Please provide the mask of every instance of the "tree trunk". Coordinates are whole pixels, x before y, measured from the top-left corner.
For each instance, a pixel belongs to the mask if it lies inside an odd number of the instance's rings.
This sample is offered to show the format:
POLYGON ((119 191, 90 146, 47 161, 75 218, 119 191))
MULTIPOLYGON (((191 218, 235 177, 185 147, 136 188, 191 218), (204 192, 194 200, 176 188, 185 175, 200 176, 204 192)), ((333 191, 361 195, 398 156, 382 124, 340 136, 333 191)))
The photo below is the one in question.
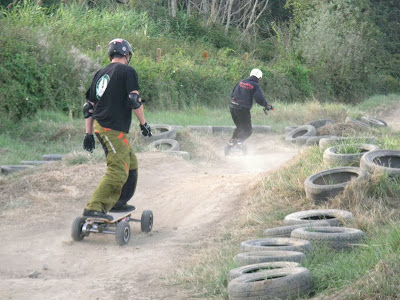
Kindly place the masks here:
POLYGON ((177 0, 170 0, 171 14, 172 17, 175 18, 177 13, 177 0))
POLYGON ((228 34, 231 18, 231 14, 232 10, 233 0, 229 0, 229 4, 227 14, 227 19, 225 29, 225 33, 228 34))

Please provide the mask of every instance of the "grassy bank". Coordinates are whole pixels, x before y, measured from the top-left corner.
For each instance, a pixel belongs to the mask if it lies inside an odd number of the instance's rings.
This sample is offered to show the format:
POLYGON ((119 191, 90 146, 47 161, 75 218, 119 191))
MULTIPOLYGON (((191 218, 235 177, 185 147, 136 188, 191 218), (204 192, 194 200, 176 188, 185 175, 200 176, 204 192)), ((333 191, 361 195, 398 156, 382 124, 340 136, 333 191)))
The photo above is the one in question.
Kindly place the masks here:
MULTIPOLYGON (((296 211, 321 208, 334 208, 348 210, 354 214, 356 222, 348 226, 364 230, 367 238, 360 246, 348 251, 339 252, 326 249, 317 249, 309 255, 303 265, 311 270, 314 286, 312 296, 318 299, 396 299, 399 294, 399 277, 394 275, 399 271, 400 243, 400 219, 398 195, 400 191, 400 180, 385 177, 381 174, 374 174, 367 184, 360 186, 350 186, 344 194, 338 196, 325 205, 317 206, 310 202, 306 197, 303 184, 305 179, 312 174, 330 168, 322 159, 322 154, 317 146, 306 148, 294 159, 289 164, 270 174, 255 186, 244 199, 242 212, 222 235, 208 242, 196 249, 199 254, 195 258, 196 266, 177 274, 171 281, 185 284, 189 288, 195 286, 202 295, 219 299, 227 299, 227 273, 237 265, 233 258, 239 252, 239 246, 242 241, 263 237, 263 231, 268 228, 282 226, 284 217, 288 214, 296 211)), ((400 149, 400 136, 387 130, 375 130, 369 133, 377 137, 378 145, 383 149, 400 149)), ((371 107, 381 106, 382 97, 367 100, 367 102, 358 107, 347 108, 349 113, 359 114, 366 106, 371 113, 371 107)), ((316 120, 322 115, 314 115, 316 120)))
MULTIPOLYGON (((56 153, 64 154, 82 150, 82 140, 84 133, 84 119, 69 117, 62 113, 40 111, 32 118, 24 118, 18 122, 8 119, 2 120, 0 127, 1 131, 0 138, 0 164, 16 164, 23 160, 40 160, 42 155, 56 153)), ((252 125, 270 125, 274 133, 283 133, 285 126, 300 124, 317 119, 331 118, 336 122, 343 122, 347 115, 357 116, 365 114, 374 115, 399 101, 399 96, 395 95, 388 96, 377 96, 370 98, 356 106, 340 104, 322 104, 316 101, 312 101, 305 103, 298 103, 286 104, 278 102, 274 103, 275 109, 266 116, 259 105, 255 105, 252 110, 252 125)), ((146 109, 146 118, 150 124, 163 124, 187 126, 192 125, 234 125, 230 115, 228 105, 223 109, 208 109, 199 106, 184 110, 177 111, 146 109)), ((138 122, 134 120, 131 127, 131 137, 137 152, 144 148, 138 138, 138 122)), ((103 151, 98 144, 95 153, 103 151)))

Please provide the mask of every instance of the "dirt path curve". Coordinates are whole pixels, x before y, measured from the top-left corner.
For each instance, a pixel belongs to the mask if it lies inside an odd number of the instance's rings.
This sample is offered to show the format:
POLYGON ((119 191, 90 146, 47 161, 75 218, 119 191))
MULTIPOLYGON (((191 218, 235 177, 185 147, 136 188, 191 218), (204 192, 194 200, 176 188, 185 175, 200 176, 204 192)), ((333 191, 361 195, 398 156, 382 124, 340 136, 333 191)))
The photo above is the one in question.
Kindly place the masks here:
POLYGON ((381 117, 382 117, 383 120, 387 122, 388 126, 392 128, 393 130, 400 131, 400 100, 399 98, 399 103, 392 108, 388 111, 383 113, 381 117))
POLYGON ((218 233, 225 223, 235 221, 231 218, 240 207, 241 196, 267 171, 280 166, 296 154, 297 150, 290 145, 286 145, 278 136, 254 135, 249 141, 249 156, 223 157, 223 138, 211 137, 208 142, 209 146, 219 157, 216 161, 196 164, 159 153, 142 153, 138 155, 140 166, 138 188, 133 201, 138 208, 137 218, 145 208, 153 210, 155 221, 152 235, 141 233, 139 224, 131 223, 132 236, 128 245, 124 247, 116 246, 113 235, 91 235, 80 242, 73 242, 70 236, 71 222, 81 213, 86 201, 104 172, 104 163, 90 166, 82 165, 66 167, 59 163, 43 167, 42 171, 26 175, 11 187, 0 188, 1 193, 15 193, 13 204, 15 208, 2 211, 0 231, 0 299, 191 299, 193 294, 168 285, 164 278, 179 270, 196 245, 218 233))

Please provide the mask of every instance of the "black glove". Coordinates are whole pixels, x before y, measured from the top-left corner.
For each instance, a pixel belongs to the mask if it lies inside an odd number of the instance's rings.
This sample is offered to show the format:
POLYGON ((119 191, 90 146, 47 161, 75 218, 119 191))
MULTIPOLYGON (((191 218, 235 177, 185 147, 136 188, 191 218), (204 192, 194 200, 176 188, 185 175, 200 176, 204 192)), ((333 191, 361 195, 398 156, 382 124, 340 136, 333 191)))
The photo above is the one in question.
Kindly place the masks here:
POLYGON ((151 137, 152 135, 150 126, 146 123, 144 125, 140 124, 140 127, 142 135, 145 136, 151 137))
POLYGON ((93 134, 86 133, 86 134, 83 141, 83 148, 88 151, 91 152, 93 152, 93 149, 95 149, 95 142, 93 134))

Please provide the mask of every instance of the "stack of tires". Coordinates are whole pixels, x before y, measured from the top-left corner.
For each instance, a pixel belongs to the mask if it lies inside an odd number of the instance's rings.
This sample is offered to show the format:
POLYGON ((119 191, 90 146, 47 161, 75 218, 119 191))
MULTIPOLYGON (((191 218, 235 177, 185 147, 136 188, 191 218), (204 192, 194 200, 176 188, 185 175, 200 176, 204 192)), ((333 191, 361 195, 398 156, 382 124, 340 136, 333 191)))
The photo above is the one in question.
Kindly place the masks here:
POLYGON ((311 291, 312 287, 311 273, 308 269, 301 267, 300 263, 304 260, 306 253, 311 250, 311 246, 308 241, 285 237, 287 238, 272 237, 262 239, 243 241, 240 246, 241 252, 234 257, 239 267, 229 271, 228 277, 228 289, 229 299, 233 300, 246 299, 286 299, 307 294, 311 291))
POLYGON ((183 158, 189 160, 190 158, 190 154, 184 151, 180 151, 180 146, 178 142, 175 138, 176 138, 176 129, 174 126, 162 124, 157 124, 153 125, 150 125, 152 130, 152 137, 143 137, 143 139, 149 143, 148 147, 150 151, 160 151, 167 154, 183 158))
POLYGON ((312 280, 310 271, 300 265, 307 254, 321 245, 337 250, 350 248, 364 238, 364 233, 358 229, 341 226, 355 221, 353 215, 348 211, 333 209, 321 209, 296 212, 288 215, 284 218, 284 226, 266 229, 264 233, 265 238, 241 242, 240 248, 241 252, 234 257, 239 267, 229 271, 227 278, 229 299, 289 299, 307 295, 312 291, 312 280))
POLYGON ((334 124, 334 121, 330 119, 321 119, 323 120, 318 120, 306 123, 306 124, 298 126, 288 126, 285 128, 286 136, 285 141, 299 145, 311 145, 318 144, 320 139, 324 137, 331 137, 329 136, 317 136, 317 129, 322 127, 328 124, 334 124))
MULTIPOLYGON (((298 145, 312 145, 319 144, 321 139, 324 138, 338 137, 330 135, 318 135, 317 132, 319 128, 329 125, 335 125, 334 121, 330 119, 322 119, 309 122, 303 125, 289 126, 285 127, 286 138, 285 138, 287 142, 294 143, 298 145)), ((382 120, 368 116, 364 116, 359 120, 354 118, 348 117, 345 120, 345 124, 351 124, 355 125, 360 128, 379 127, 386 127, 387 123, 382 120)))

